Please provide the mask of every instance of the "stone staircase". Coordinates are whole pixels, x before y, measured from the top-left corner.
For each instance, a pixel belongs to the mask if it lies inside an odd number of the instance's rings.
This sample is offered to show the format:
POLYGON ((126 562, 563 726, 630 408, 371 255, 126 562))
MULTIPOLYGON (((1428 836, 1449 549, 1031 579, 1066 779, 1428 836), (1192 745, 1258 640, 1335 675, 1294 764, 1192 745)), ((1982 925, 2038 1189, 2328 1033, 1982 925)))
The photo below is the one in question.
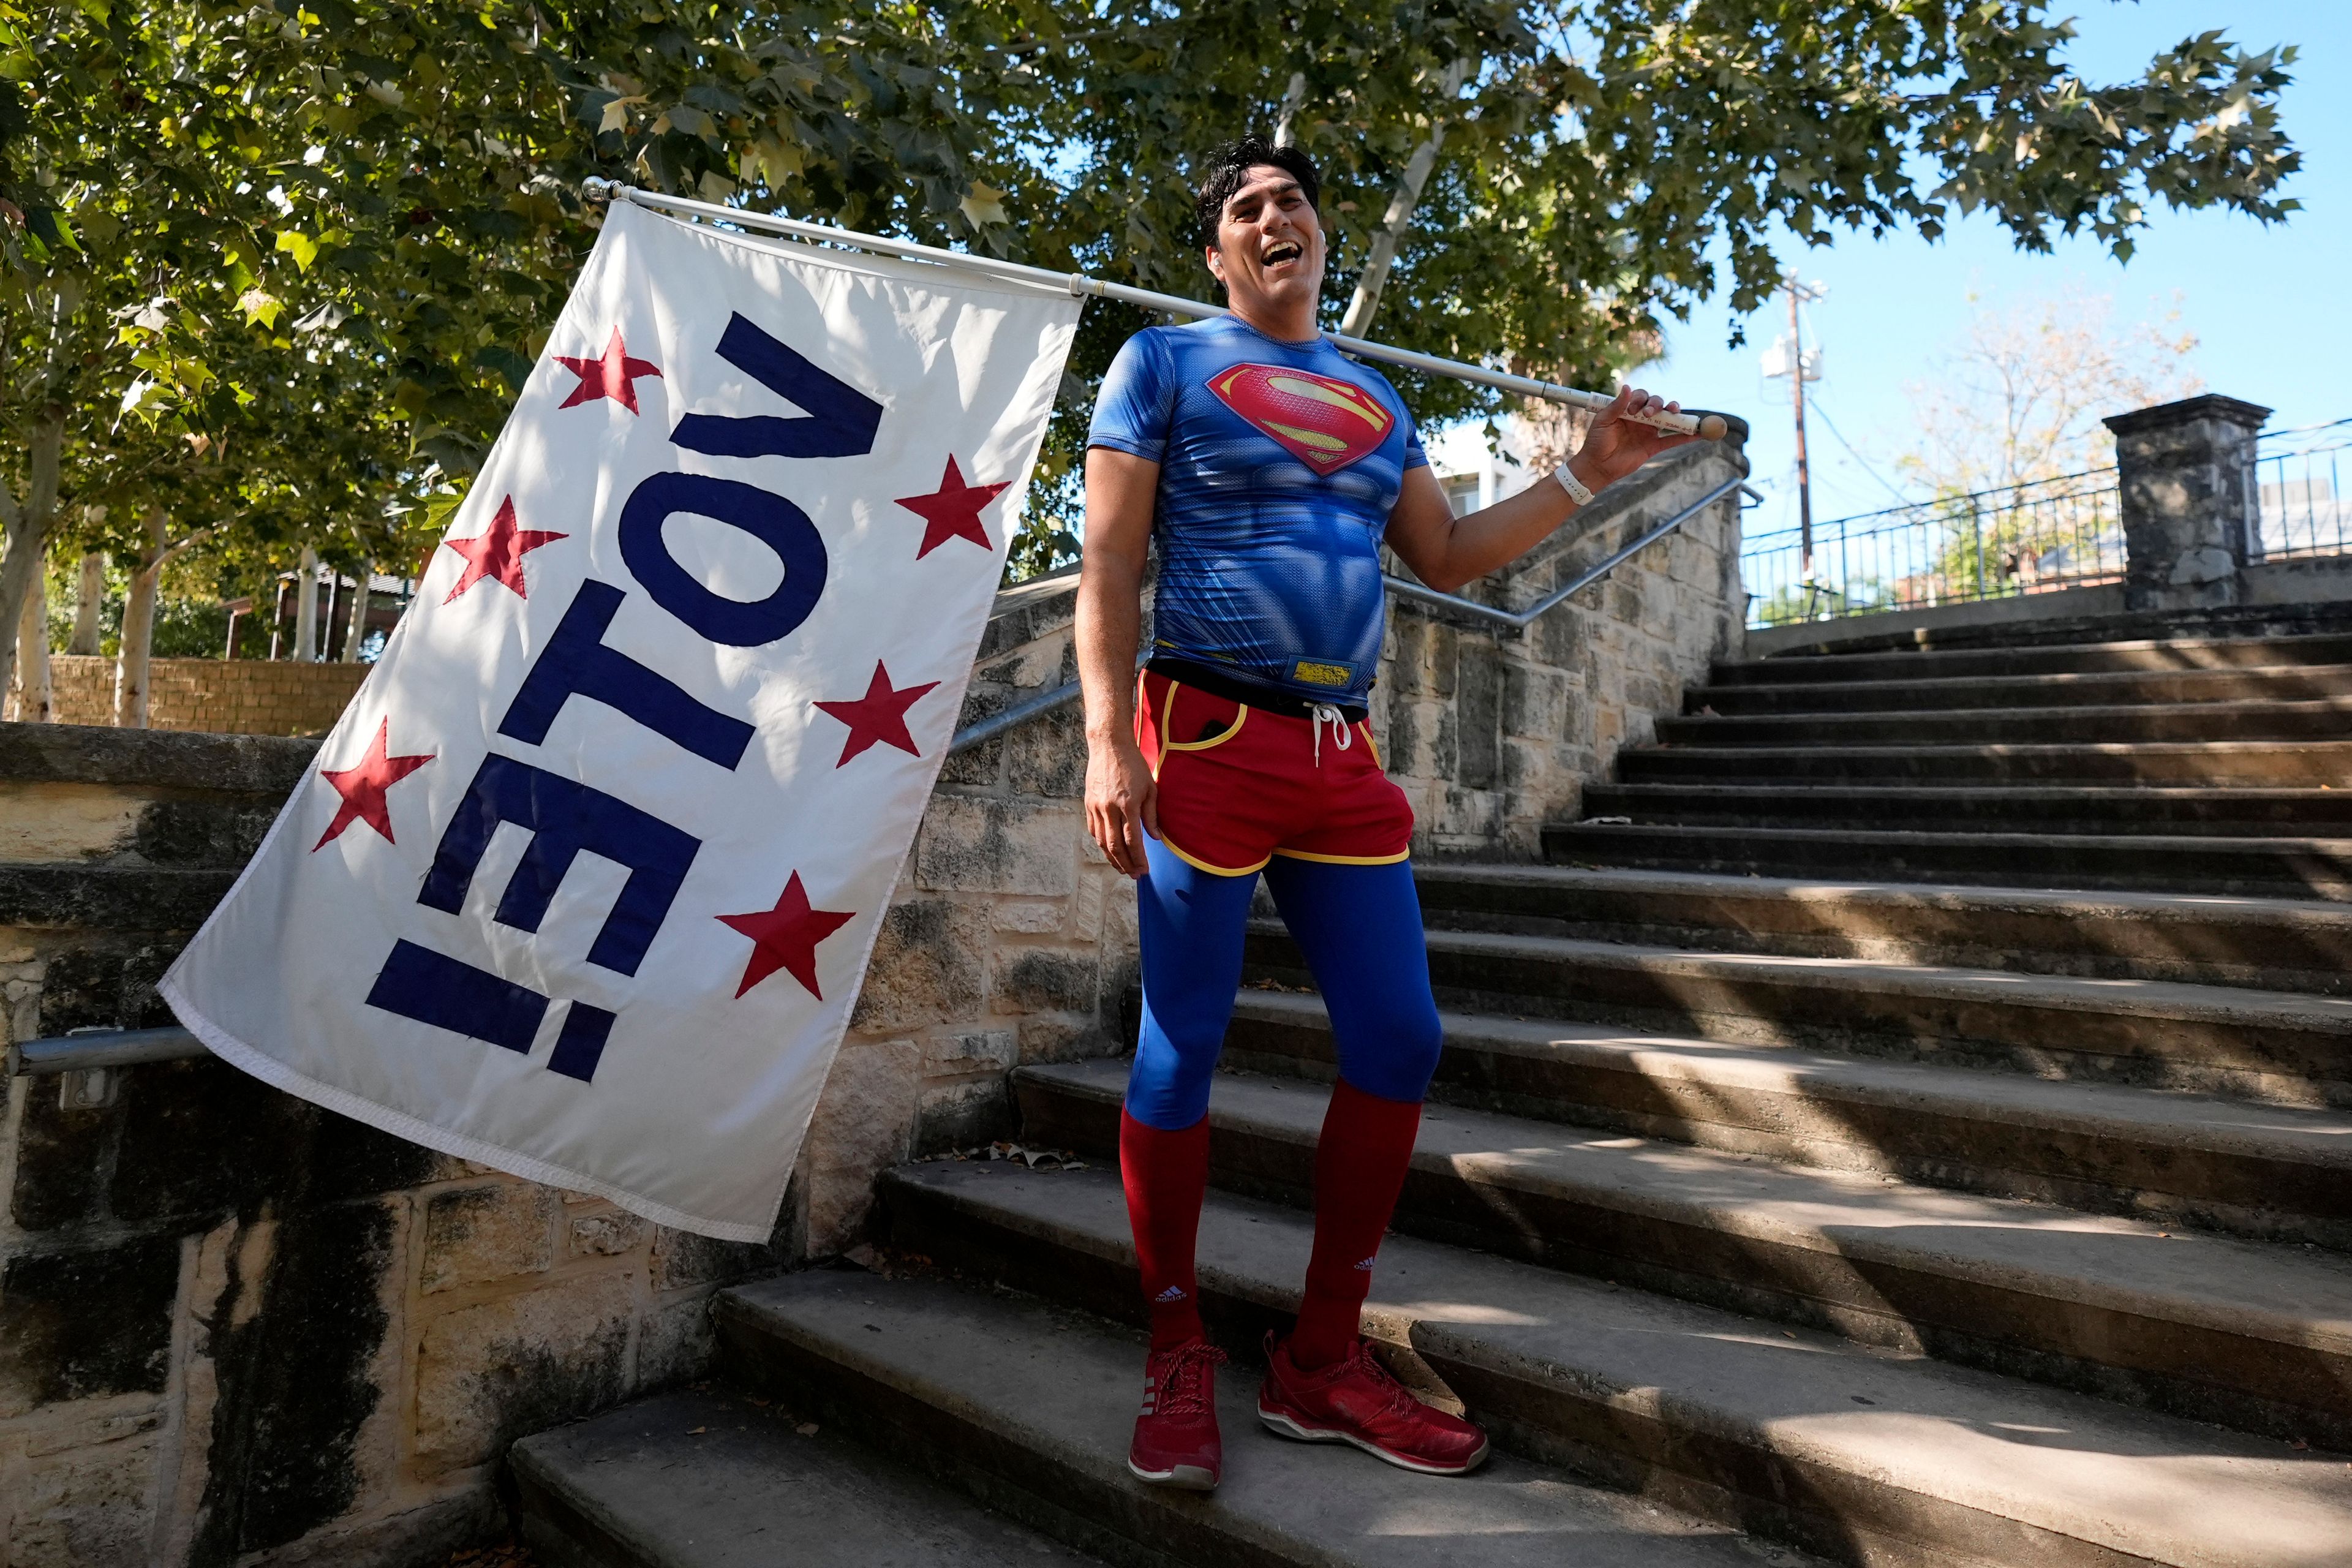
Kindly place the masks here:
POLYGON ((1095 1169, 1046 1173, 1003 1163, 929 1162, 887 1175, 881 1267, 813 1271, 726 1291, 716 1307, 731 1393, 679 1395, 524 1441, 513 1454, 532 1537, 559 1563, 1076 1560, 1168 1563, 1849 1563, 1872 1568, 2340 1568, 2352 1560, 2352 636, 2054 639, 2026 646, 1791 657, 1727 666, 1547 840, 1548 866, 1427 865, 1419 874, 1449 1043, 1367 1321, 1401 1373, 1486 1422, 1501 1452, 1471 1481, 1436 1481, 1261 1434, 1250 1415, 1255 1339, 1292 1310, 1309 1242, 1312 1150, 1333 1058, 1324 1014, 1279 923, 1256 928, 1217 1100, 1201 1280, 1213 1331, 1237 1356, 1224 1381, 1229 1480, 1207 1500, 1137 1486, 1120 1463, 1142 1355, 1135 1272, 1112 1155, 1122 1062, 1023 1068, 1015 1082, 1027 1140, 1086 1152, 1095 1169))

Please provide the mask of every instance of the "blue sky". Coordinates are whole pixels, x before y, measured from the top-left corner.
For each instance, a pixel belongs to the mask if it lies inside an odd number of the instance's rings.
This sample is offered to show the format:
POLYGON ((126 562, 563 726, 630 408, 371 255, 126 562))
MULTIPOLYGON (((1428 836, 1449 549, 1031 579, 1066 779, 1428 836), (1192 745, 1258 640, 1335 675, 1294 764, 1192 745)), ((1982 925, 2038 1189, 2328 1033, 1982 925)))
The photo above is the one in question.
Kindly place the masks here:
MULTIPOLYGON (((2128 265, 2116 264, 2094 240, 2062 242, 2052 256, 2021 254, 1992 222, 1963 218, 1934 245, 1909 234, 1883 240, 1849 237, 1826 248, 1783 247, 1805 278, 1827 283, 1829 297, 1810 308, 1809 342, 1815 332, 1826 350, 1824 379, 1807 388, 1838 429, 1887 479, 1916 430, 1906 389, 1967 331, 1972 292, 2007 300, 2057 293, 2074 282, 2113 298, 2118 324, 2180 310, 2180 323, 2200 339, 2190 363, 2208 388, 2273 407, 2274 427, 2352 416, 2352 5, 2344 0, 2267 0, 2258 5, 2208 0, 2083 1, 2071 60, 2094 83, 2137 76, 2151 55, 2189 35, 2216 27, 2250 50, 2292 42, 2302 51, 2282 104, 2281 123, 2303 154, 2304 168, 2286 185, 2305 208, 2280 226, 2213 212, 2183 214, 2157 205, 2128 265)), ((1732 317, 1721 305, 1705 306, 1668 332, 1666 363, 1646 368, 1635 378, 1688 405, 1739 412, 1755 426, 1748 450, 1766 506, 1749 517, 1749 531, 1795 524, 1794 460, 1787 383, 1760 377, 1759 353, 1785 326, 1785 303, 1748 321, 1748 345, 1727 349, 1732 317)), ((1815 517, 1823 519, 1884 508, 1893 500, 1818 419, 1809 420, 1815 517)))

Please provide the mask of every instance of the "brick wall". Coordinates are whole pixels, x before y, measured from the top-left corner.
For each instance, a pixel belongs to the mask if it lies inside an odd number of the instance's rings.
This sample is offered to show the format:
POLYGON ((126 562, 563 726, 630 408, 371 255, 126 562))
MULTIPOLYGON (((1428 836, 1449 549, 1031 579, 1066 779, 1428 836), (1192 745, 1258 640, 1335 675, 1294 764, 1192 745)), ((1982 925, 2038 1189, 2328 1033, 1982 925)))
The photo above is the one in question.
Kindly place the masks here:
MULTIPOLYGON (((150 728, 275 736, 318 735, 331 727, 372 667, 363 664, 186 658, 151 660, 150 728)), ((113 724, 116 661, 97 656, 51 655, 51 679, 58 722, 78 725, 113 724)), ((17 697, 12 689, 5 707, 6 717, 16 717, 17 697)))

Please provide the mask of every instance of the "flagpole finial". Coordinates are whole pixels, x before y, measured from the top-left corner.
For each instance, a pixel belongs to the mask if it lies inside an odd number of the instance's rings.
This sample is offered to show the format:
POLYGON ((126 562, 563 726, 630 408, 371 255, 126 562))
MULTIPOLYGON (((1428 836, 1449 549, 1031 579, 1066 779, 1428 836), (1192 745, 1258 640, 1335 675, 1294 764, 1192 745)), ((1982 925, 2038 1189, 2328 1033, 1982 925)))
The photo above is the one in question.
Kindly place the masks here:
POLYGON ((586 201, 606 203, 620 197, 626 187, 620 181, 595 176, 590 176, 583 179, 581 185, 581 194, 586 201))

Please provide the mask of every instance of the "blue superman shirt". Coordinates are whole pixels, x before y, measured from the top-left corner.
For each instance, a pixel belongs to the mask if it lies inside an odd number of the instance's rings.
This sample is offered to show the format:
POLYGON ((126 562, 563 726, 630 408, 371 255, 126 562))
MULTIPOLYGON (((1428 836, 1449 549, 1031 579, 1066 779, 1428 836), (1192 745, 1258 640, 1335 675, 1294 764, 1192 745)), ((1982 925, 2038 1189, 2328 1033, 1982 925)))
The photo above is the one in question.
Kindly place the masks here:
POLYGON ((1154 619, 1156 651, 1231 669, 1236 679, 1307 700, 1360 706, 1374 678, 1385 623, 1379 547, 1406 469, 1427 464, 1408 411, 1388 380, 1323 342, 1282 342, 1232 317, 1142 331, 1125 344, 1105 377, 1088 440, 1161 465, 1153 529, 1160 557, 1154 619))

